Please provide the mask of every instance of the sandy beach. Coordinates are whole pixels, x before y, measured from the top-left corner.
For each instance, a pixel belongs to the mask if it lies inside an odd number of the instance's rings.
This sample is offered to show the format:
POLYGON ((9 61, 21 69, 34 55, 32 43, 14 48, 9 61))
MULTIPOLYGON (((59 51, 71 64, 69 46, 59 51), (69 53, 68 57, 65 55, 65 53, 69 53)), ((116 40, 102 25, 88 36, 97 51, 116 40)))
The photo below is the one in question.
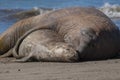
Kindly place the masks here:
POLYGON ((120 59, 114 59, 98 61, 90 61, 74 63, 69 63, 51 62, 31 62, 21 63, 11 62, 12 58, 3 58, 5 59, 0 59, 0 80, 120 80, 120 59))

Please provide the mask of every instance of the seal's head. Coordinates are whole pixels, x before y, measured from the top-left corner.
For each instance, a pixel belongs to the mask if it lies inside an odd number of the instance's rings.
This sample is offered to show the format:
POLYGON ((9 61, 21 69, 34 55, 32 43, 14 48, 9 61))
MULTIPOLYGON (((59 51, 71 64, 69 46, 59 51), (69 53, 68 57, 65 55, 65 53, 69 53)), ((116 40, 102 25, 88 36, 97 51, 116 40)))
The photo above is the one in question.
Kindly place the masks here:
POLYGON ((79 60, 78 58, 78 54, 75 49, 74 49, 70 46, 66 44, 63 43, 62 45, 62 43, 58 45, 53 49, 53 54, 54 52, 56 56, 58 56, 57 60, 58 59, 60 59, 60 61, 69 62, 75 62, 79 60))

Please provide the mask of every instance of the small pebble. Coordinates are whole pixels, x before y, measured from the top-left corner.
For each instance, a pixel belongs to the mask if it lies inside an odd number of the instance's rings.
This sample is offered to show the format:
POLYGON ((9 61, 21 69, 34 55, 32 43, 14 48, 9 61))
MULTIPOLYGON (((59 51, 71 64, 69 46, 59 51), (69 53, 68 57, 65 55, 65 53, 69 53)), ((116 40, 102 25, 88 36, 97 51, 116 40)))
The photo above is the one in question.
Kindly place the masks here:
POLYGON ((21 69, 18 69, 18 71, 21 71, 21 69))

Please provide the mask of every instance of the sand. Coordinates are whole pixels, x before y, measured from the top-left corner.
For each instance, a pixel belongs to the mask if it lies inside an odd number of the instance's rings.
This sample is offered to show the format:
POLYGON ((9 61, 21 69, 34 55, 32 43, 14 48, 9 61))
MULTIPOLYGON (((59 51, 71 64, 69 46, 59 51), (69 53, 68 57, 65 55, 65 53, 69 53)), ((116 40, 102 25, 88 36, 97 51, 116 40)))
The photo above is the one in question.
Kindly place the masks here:
POLYGON ((98 61, 90 61, 74 63, 69 63, 51 62, 29 62, 23 63, 11 62, 12 58, 2 58, 4 59, 0 59, 0 80, 120 80, 120 59, 114 59, 98 61))

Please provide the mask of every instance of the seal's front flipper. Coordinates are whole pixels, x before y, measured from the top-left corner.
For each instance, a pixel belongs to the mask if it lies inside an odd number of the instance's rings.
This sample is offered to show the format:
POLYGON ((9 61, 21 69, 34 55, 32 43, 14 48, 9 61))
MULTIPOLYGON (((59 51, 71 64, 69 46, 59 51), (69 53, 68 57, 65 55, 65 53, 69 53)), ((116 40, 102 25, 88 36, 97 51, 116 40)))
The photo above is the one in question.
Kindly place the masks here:
POLYGON ((28 58, 27 57, 23 57, 25 58, 19 59, 11 60, 14 62, 22 62, 20 63, 28 62, 28 58))

